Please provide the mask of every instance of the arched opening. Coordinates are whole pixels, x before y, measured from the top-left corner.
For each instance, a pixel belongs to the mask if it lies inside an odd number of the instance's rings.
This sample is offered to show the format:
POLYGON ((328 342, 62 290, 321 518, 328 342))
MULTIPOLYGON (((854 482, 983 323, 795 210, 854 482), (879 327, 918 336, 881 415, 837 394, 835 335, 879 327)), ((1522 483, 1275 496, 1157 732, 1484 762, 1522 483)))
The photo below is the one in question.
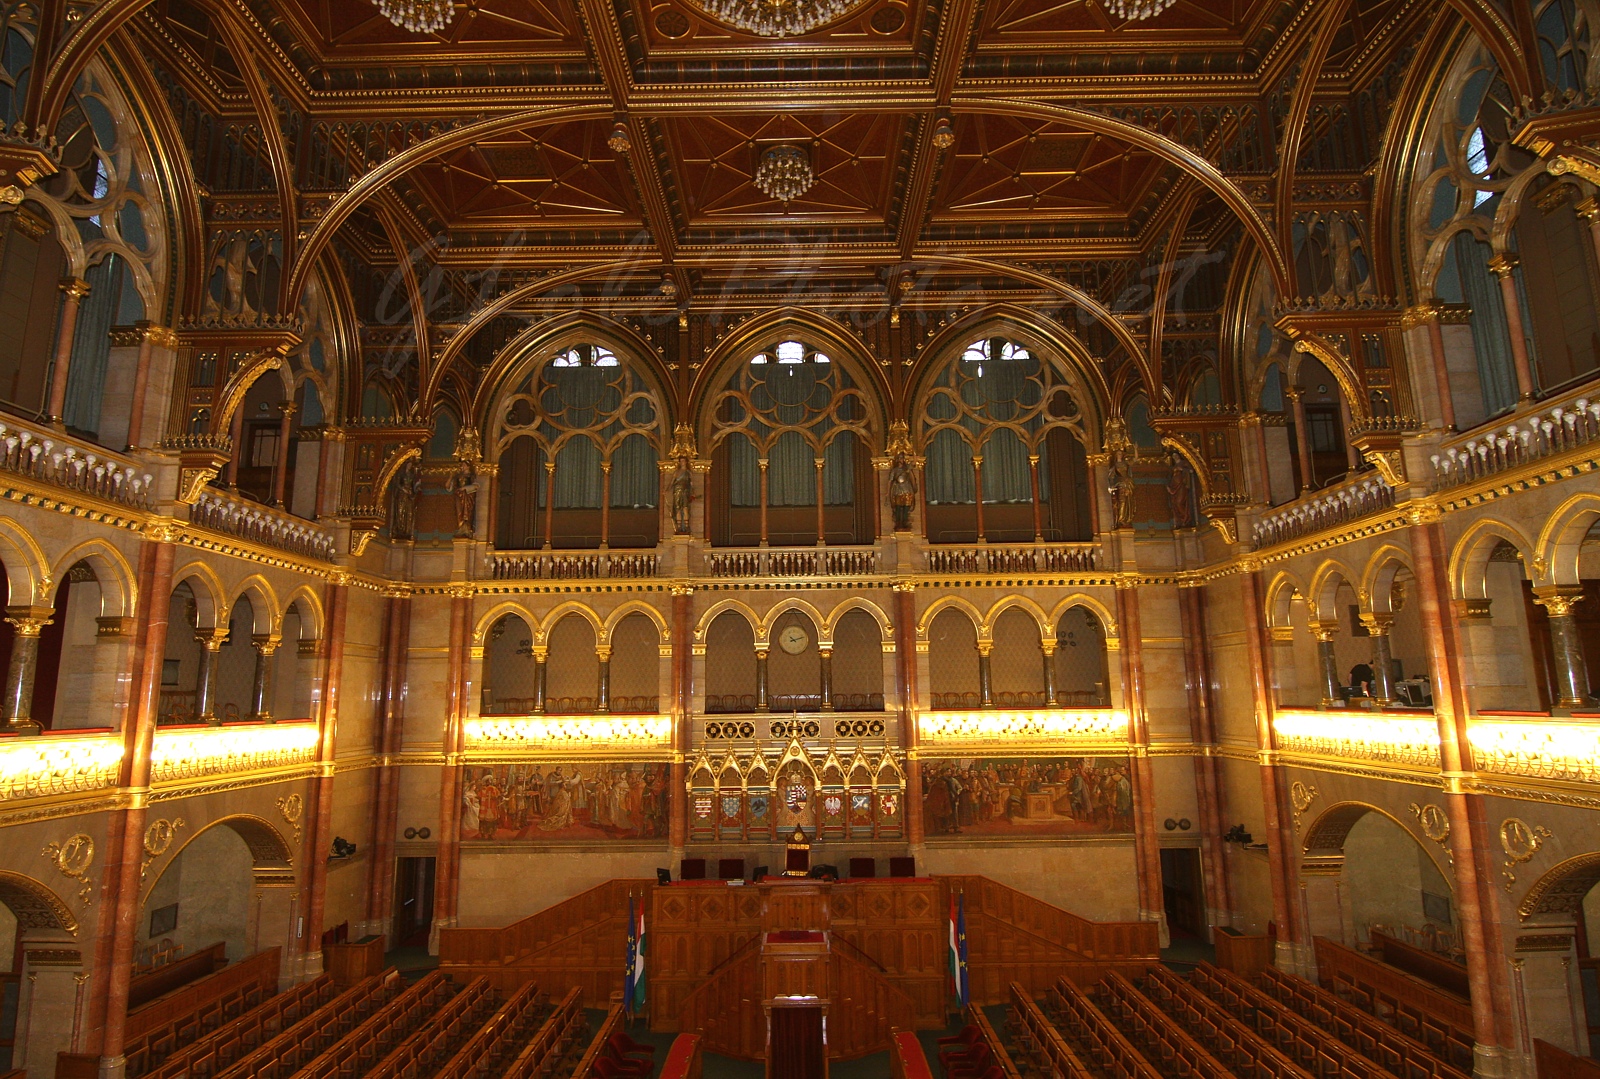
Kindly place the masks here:
POLYGON ((660 633, 654 621, 643 613, 633 613, 622 618, 611 628, 610 689, 610 712, 626 714, 655 714, 660 712, 660 633))
POLYGON ((299 410, 285 397, 283 381, 274 373, 268 373, 255 381, 248 390, 233 421, 236 440, 235 456, 229 467, 230 481, 240 494, 260 503, 282 505, 294 487, 294 473, 297 457, 292 453, 299 424, 299 410))
POLYGON ((198 716, 199 694, 203 681, 208 676, 207 651, 200 642, 200 635, 212 636, 214 629, 209 598, 200 596, 190 581, 184 580, 177 585, 170 596, 160 695, 159 722, 163 724, 193 723, 198 716))
POLYGON ((776 712, 816 712, 822 709, 822 668, 818 639, 818 628, 813 620, 803 611, 790 609, 777 616, 769 627, 768 692, 769 710, 776 712))
POLYGON ((999 615, 992 628, 993 643, 991 675, 994 703, 997 707, 1005 708, 1045 706, 1045 682, 1040 628, 1037 619, 1022 609, 1010 606, 999 615))
POLYGON ((940 365, 925 384, 917 410, 917 438, 925 462, 924 505, 926 532, 930 542, 966 543, 981 539, 995 542, 1072 541, 1092 539, 1093 513, 1082 421, 1073 388, 1053 366, 1025 345, 997 336, 978 339, 940 365))
POLYGON ((755 711, 757 702, 757 663, 754 628, 742 612, 726 609, 707 626, 705 634, 705 712, 710 713, 746 713, 755 711))
POLYGON ((1316 489, 1337 481, 1356 469, 1357 463, 1346 440, 1349 413, 1339 383, 1321 362, 1309 354, 1302 354, 1298 368, 1299 404, 1291 421, 1289 434, 1298 451, 1293 455, 1296 487, 1316 489), (1305 428, 1303 435, 1297 428, 1302 416, 1305 428))
MULTIPOLYGON (((1440 866, 1443 848, 1433 853, 1393 818, 1369 805, 1351 802, 1332 806, 1307 829, 1301 868, 1311 932, 1351 948, 1366 947, 1382 949, 1385 939, 1428 951, 1463 965, 1461 980, 1465 981, 1464 961, 1454 903, 1453 882, 1440 866)), ((1423 811, 1429 820, 1442 820, 1442 811, 1434 807, 1423 811)))
POLYGON ((33 717, 50 729, 101 728, 116 726, 127 699, 117 686, 128 643, 119 619, 103 627, 104 597, 94 566, 88 560, 72 564, 56 591, 54 623, 42 633, 34 699, 33 717))
POLYGON ((228 613, 228 632, 218 651, 215 713, 222 722, 237 722, 251 717, 253 712, 252 694, 257 655, 252 639, 258 617, 256 606, 248 592, 238 597, 228 613))
POLYGON ((1568 858, 1544 873, 1531 887, 1518 907, 1519 921, 1515 938, 1518 962, 1525 974, 1524 988, 1530 1001, 1529 1022, 1534 1036, 1580 1056, 1595 1056, 1600 1050, 1600 920, 1600 852, 1589 852, 1568 858))
POLYGON ((864 610, 854 608, 839 616, 833 624, 832 679, 833 707, 838 711, 882 711, 885 706, 885 675, 882 631, 877 620, 864 610))
POLYGON ((499 403, 494 454, 499 465, 494 532, 499 549, 653 547, 657 543, 661 479, 658 465, 663 425, 662 405, 633 365, 605 346, 587 343, 562 349, 532 370, 499 403))
POLYGON ((482 702, 479 710, 486 715, 523 715, 541 711, 544 703, 540 694, 538 665, 534 659, 533 635, 528 623, 518 614, 507 614, 497 618, 488 631, 481 682, 482 702))
MULTIPOLYGON (((281 835, 265 821, 248 815, 225 818, 201 829, 165 865, 147 891, 135 927, 135 964, 149 965, 172 960, 222 942, 229 962, 235 962, 272 946, 286 946, 295 935, 292 921, 294 890, 290 848, 281 835)), ((167 825, 168 842, 182 825, 175 820, 167 825)))
POLYGON ((928 628, 928 670, 930 702, 935 709, 977 708, 980 704, 977 627, 965 610, 951 606, 939 611, 928 628))
POLYGON ((283 617, 279 641, 273 660, 271 708, 274 715, 286 719, 312 719, 317 639, 315 623, 301 612, 301 600, 289 605, 283 617))
POLYGON ((1285 396, 1283 373, 1280 365, 1275 362, 1267 366, 1257 400, 1258 411, 1261 417, 1266 476, 1269 500, 1275 506, 1290 502, 1296 497, 1298 490, 1293 444, 1294 434, 1285 396))
POLYGON ((829 354, 803 341, 791 339, 771 343, 734 368, 708 406, 711 418, 708 528, 712 544, 719 546, 854 544, 871 542, 876 533, 876 504, 867 403, 853 375, 829 354))
MULTIPOLYGON (((77 1035, 75 1003, 81 999, 81 963, 64 963, 61 959, 81 949, 80 926, 69 907, 54 892, 36 880, 14 872, 0 871, 0 1044, 0 1062, 9 1067, 27 1062, 45 1074, 52 1074, 59 1053, 71 1050, 77 1035)), ((89 851, 75 837, 66 843, 75 852, 89 851)))
POLYGON ((1073 606, 1063 613, 1056 626, 1056 644, 1054 657, 1057 704, 1066 707, 1108 707, 1110 702, 1109 690, 1110 678, 1105 628, 1094 612, 1085 606, 1073 606))
POLYGON ((589 619, 574 611, 563 616, 550 628, 547 639, 548 649, 546 699, 546 711, 556 714, 584 714, 596 711, 600 671, 595 629, 589 619))

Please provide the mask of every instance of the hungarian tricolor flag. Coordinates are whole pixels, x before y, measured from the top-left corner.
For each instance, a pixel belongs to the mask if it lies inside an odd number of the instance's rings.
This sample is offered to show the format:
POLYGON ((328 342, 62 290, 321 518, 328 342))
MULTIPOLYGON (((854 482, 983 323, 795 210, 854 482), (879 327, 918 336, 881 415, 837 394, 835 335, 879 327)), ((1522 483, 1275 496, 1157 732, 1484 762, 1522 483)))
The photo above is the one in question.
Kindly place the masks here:
POLYGON ((951 896, 949 914, 949 957, 952 980, 952 989, 960 1007, 965 1008, 969 1001, 967 941, 964 916, 964 895, 957 894, 951 896))
POLYGON ((633 897, 629 896, 627 959, 625 978, 624 1003, 627 1014, 631 1018, 643 1010, 646 999, 645 964, 646 952, 646 934, 642 901, 636 910, 633 897))

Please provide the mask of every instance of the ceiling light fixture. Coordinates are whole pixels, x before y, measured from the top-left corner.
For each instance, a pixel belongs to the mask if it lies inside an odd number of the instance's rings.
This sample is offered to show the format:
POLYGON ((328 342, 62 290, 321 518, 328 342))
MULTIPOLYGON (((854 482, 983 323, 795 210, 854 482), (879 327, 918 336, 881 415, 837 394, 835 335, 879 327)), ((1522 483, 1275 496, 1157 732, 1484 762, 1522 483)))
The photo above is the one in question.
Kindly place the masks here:
POLYGON ((453 0, 374 0, 378 10, 396 26, 414 33, 434 33, 449 25, 454 17, 453 0))
POLYGON ((861 0, 698 0, 700 6, 716 18, 739 29, 765 37, 788 37, 804 35, 860 6, 861 0))
POLYGON ((936 123, 932 135, 932 142, 935 147, 941 150, 948 149, 955 141, 953 127, 948 117, 940 117, 936 123))
POLYGON ((607 141, 610 149, 615 153, 622 155, 628 154, 631 149, 631 142, 626 125, 619 121, 614 127, 607 141))
POLYGON ((754 185, 765 194, 786 204, 803 195, 815 184, 816 178, 806 152, 801 147, 785 144, 772 147, 764 153, 753 177, 754 185))
POLYGON ((1105 0, 1107 7, 1111 13, 1121 20, 1130 21, 1140 21, 1155 17, 1172 7, 1176 0, 1105 0))

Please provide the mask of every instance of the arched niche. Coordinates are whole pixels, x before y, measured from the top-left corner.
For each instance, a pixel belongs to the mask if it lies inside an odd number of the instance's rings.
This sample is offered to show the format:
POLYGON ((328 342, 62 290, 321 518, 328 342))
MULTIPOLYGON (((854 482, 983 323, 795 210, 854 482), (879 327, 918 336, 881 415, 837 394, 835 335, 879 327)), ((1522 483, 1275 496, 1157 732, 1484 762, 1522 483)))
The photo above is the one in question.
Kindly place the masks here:
POLYGON ((548 659, 547 663, 546 708, 550 713, 565 714, 590 713, 596 709, 599 681, 599 658, 596 650, 597 636, 594 624, 582 612, 570 611, 557 619, 547 630, 548 659))
POLYGON ((715 616, 706 627, 704 638, 705 712, 725 713, 753 712, 756 706, 757 670, 754 626, 746 613, 735 609, 728 609, 715 616))
POLYGON ((969 613, 957 606, 949 606, 937 612, 927 628, 928 658, 927 662, 929 699, 934 708, 976 708, 979 704, 979 668, 977 627, 969 613))
POLYGON ((536 662, 534 657, 532 629, 523 616, 517 613, 509 612, 499 616, 491 625, 485 638, 484 659, 481 682, 482 694, 481 713, 487 715, 523 715, 535 712, 539 706, 536 662))
POLYGON ((612 713, 633 714, 654 714, 660 712, 661 678, 660 648, 661 636, 656 623, 646 614, 637 611, 624 616, 611 626, 609 637, 612 650, 610 661, 610 709, 612 713))
POLYGON ((832 630, 832 689, 835 711, 881 711, 884 707, 886 670, 882 631, 877 620, 865 610, 853 608, 835 617, 832 630))
MULTIPOLYGON (((1371 942, 1374 932, 1453 956, 1461 949, 1447 851, 1435 841, 1424 842, 1387 812, 1370 804, 1351 801, 1330 806, 1308 825, 1304 834, 1301 869, 1312 933, 1354 947, 1371 942)), ((1425 821, 1443 821, 1442 809, 1417 807, 1425 821)))
POLYGON ((162 838, 177 851, 151 857, 160 868, 146 888, 134 931, 136 961, 147 961, 162 951, 171 956, 190 954, 220 941, 225 945, 231 963, 271 946, 288 947, 293 932, 287 917, 271 917, 290 914, 294 880, 293 853, 286 839, 266 820, 244 813, 216 820, 185 838, 182 818, 152 820, 150 834, 159 850, 162 838))
POLYGON ((1107 707, 1110 703, 1109 655, 1105 628, 1096 614, 1087 606, 1073 606, 1061 614, 1055 629, 1055 653, 1053 659, 1056 671, 1057 704, 1066 707, 1107 707))

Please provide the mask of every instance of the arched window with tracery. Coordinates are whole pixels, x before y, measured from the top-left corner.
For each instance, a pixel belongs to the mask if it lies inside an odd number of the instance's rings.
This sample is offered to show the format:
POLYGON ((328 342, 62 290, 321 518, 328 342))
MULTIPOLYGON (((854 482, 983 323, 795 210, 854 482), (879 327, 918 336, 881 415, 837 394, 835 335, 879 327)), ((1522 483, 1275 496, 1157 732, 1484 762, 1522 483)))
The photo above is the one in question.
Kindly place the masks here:
POLYGON ((934 371, 919 398, 916 435, 924 461, 926 532, 930 542, 972 542, 1080 541, 1092 538, 1088 471, 1080 411, 1072 387, 1062 373, 1028 347, 1002 336, 976 339, 934 371))
MULTIPOLYGON (((138 349, 127 339, 136 321, 160 319, 170 260, 161 194, 153 188, 157 172, 137 113, 103 63, 95 59, 77 79, 54 131, 60 150, 60 169, 26 189, 23 203, 0 217, 0 319, 8 329, 0 338, 0 407, 31 415, 60 404, 60 418, 71 432, 121 450, 127 443, 133 379, 138 349), (55 340, 65 304, 75 305, 73 339, 62 353, 70 358, 63 400, 52 404, 45 376, 60 344, 55 340)), ((18 123, 34 70, 37 5, 0 4, 0 123, 8 130, 18 123)))
POLYGON ((708 528, 710 541, 716 546, 847 544, 872 542, 876 529, 867 401, 855 378, 828 354, 799 339, 776 341, 734 368, 710 402, 712 462, 708 528))
MULTIPOLYGON (((1581 215, 1594 207, 1594 188, 1574 177, 1549 174, 1548 162, 1511 141, 1522 122, 1516 98, 1487 49, 1473 40, 1447 70, 1420 138, 1411 200, 1409 249, 1424 294, 1443 301, 1440 368, 1447 374, 1456 425, 1465 428, 1514 409, 1520 397, 1547 395, 1600 372, 1600 267, 1591 228, 1581 215)), ((1590 55, 1589 31, 1594 16, 1589 0, 1535 0, 1531 5, 1545 77, 1552 88, 1585 96, 1600 88, 1590 55)))
POLYGON ((539 364, 501 398, 495 430, 498 473, 496 544, 499 549, 653 547, 657 541, 660 486, 659 453, 664 414, 656 394, 632 366, 604 345, 586 343, 564 348, 539 364))

